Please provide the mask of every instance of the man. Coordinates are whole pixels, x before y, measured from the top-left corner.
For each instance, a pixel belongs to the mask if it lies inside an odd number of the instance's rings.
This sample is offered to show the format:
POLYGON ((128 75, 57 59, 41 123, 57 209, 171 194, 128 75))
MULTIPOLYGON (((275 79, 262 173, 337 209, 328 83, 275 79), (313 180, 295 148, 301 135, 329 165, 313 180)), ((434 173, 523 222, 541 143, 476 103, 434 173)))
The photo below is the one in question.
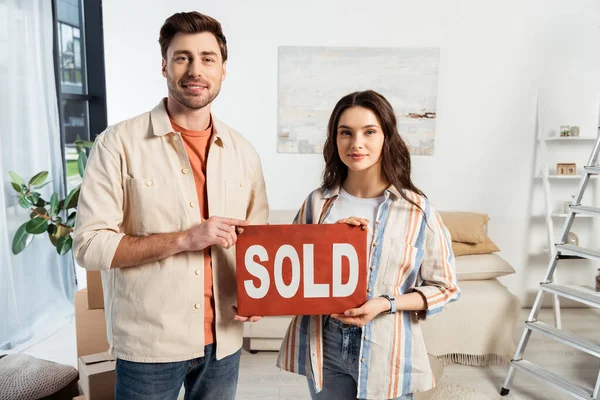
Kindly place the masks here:
POLYGON ((245 318, 236 315, 235 255, 233 249, 237 239, 236 226, 267 223, 268 207, 262 170, 258 154, 241 135, 211 115, 211 104, 218 94, 226 73, 227 47, 220 23, 211 17, 195 12, 175 14, 167 19, 161 29, 159 41, 162 53, 162 72, 167 81, 168 95, 152 111, 109 127, 96 140, 81 188, 74 242, 76 259, 85 269, 102 271, 108 339, 111 353, 117 358, 116 399, 176 399, 181 386, 185 384, 187 399, 234 399, 237 383, 243 321, 257 321, 260 317, 245 318))

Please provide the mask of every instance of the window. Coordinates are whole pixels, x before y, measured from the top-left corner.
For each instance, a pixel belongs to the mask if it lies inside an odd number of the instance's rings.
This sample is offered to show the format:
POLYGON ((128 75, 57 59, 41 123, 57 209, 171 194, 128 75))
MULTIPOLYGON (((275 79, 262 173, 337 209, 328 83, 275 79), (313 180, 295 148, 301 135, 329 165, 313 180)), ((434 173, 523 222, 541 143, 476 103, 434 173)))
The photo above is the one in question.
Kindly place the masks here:
POLYGON ((106 97, 103 42, 101 0, 53 0, 55 29, 54 33, 55 75, 57 79, 57 90, 63 154, 66 167, 67 193, 82 182, 78 172, 77 161, 78 155, 75 143, 78 140, 91 141, 107 127, 106 108, 106 97))

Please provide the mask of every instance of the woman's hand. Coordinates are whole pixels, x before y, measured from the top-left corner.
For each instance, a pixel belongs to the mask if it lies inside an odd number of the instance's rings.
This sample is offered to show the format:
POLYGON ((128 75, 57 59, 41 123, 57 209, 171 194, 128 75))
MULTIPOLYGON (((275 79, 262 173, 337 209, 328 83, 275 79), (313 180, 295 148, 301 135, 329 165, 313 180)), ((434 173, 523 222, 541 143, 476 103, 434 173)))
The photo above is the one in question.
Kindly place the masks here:
POLYGON ((369 300, 361 306, 361 307, 347 310, 342 314, 331 314, 331 317, 338 319, 344 323, 360 327, 365 325, 381 313, 390 310, 390 302, 385 298, 377 297, 369 300))
POLYGON ((353 217, 345 218, 341 219, 336 222, 337 224, 343 223, 354 226, 361 226, 363 230, 368 228, 368 226, 369 220, 367 219, 351 216, 353 217))

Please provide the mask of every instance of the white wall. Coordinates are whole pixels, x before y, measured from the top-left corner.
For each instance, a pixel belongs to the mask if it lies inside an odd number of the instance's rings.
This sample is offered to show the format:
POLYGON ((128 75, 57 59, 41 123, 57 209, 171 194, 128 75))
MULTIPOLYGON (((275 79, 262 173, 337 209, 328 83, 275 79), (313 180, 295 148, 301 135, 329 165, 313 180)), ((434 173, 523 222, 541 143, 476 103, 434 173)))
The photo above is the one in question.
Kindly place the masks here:
MULTIPOLYGON (((374 2, 352 1, 240 1, 226 0, 210 1, 173 0, 149 3, 142 0, 103 0, 109 124, 150 110, 166 92, 166 85, 160 73, 159 29, 165 19, 174 12, 196 10, 211 15, 222 22, 229 44, 228 76, 213 109, 220 118, 243 133, 256 147, 262 158, 272 209, 297 208, 309 191, 319 185, 323 161, 320 155, 277 154, 276 149, 277 105, 277 46, 436 46, 441 48, 441 58, 435 155, 413 157, 413 181, 427 194, 438 209, 488 212, 491 218, 489 234, 502 250, 502 254, 519 272, 503 281, 524 299, 527 292, 535 291, 544 271, 545 260, 532 260, 529 255, 531 244, 544 230, 531 225, 529 203, 532 198, 536 93, 541 88, 541 102, 549 111, 545 119, 548 131, 561 124, 581 125, 583 135, 595 135, 600 87, 600 3, 596 0, 511 0, 500 2, 469 0, 410 1, 384 0, 374 2)), ((591 284, 594 270, 589 265, 578 271, 575 280, 591 284)))

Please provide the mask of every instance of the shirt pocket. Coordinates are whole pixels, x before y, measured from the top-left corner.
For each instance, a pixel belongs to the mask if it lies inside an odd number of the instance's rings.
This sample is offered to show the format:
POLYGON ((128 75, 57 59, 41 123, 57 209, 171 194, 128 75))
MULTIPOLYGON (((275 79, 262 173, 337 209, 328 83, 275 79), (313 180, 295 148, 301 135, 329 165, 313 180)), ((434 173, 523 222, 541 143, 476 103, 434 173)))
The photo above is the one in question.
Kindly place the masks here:
POLYGON ((415 285, 416 280, 420 265, 422 261, 424 253, 424 249, 419 248, 412 245, 399 238, 392 238, 385 244, 389 248, 385 262, 384 275, 383 280, 385 285, 389 287, 393 287, 395 292, 398 285, 400 290, 401 295, 405 293, 415 285))
POLYGON ((251 186, 249 181, 237 180, 225 180, 225 216, 245 221, 250 198, 251 186))
POLYGON ((175 183, 164 179, 142 178, 128 178, 125 182, 126 204, 127 209, 125 213, 126 218, 125 225, 132 234, 137 235, 173 232, 179 230, 180 221, 178 203, 176 196, 179 190, 175 183))

